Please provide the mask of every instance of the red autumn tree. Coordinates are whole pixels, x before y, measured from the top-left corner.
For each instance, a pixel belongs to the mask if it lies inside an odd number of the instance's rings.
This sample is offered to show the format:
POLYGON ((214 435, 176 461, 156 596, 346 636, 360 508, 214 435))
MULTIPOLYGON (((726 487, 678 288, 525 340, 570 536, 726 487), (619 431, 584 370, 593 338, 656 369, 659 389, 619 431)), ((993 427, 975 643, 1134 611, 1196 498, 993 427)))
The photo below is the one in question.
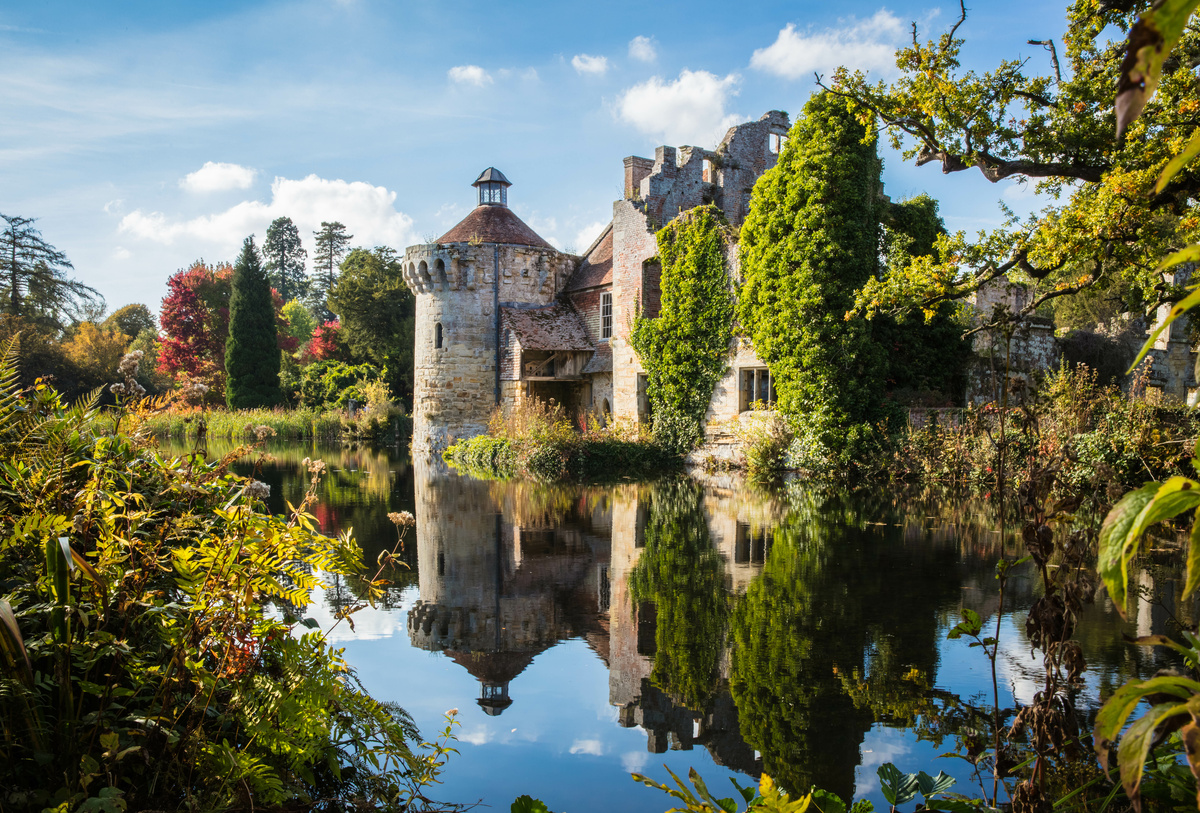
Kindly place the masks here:
MULTIPOLYGON (((168 294, 162 301, 160 320, 163 334, 158 369, 179 381, 180 376, 203 380, 210 385, 210 396, 218 403, 224 400, 224 357, 229 328, 229 301, 231 297, 233 268, 225 262, 210 266, 199 260, 170 277, 167 282, 168 294)), ((280 349, 292 352, 297 344, 295 339, 278 330, 280 349)), ((277 325, 286 325, 280 311, 284 303, 278 293, 272 290, 272 298, 276 314, 277 325)))
POLYGON ((200 260, 168 278, 168 293, 161 304, 160 319, 163 335, 159 360, 159 370, 176 378, 184 376, 207 379, 215 397, 223 397, 224 371, 224 350, 228 329, 232 268, 226 264, 207 265, 200 260))
POLYGON ((345 360, 345 351, 344 344, 340 336, 341 325, 339 320, 325 322, 316 328, 305 350, 303 361, 307 363, 316 361, 333 360, 345 360))

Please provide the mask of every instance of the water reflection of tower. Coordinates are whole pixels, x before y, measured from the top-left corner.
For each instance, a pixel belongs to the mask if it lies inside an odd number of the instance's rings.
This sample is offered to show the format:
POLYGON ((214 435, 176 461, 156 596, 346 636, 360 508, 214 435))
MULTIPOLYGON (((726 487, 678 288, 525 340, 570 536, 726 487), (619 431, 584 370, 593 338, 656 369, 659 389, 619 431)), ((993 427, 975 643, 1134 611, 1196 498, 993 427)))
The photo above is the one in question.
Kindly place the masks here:
POLYGON ((488 715, 498 715, 512 703, 510 684, 537 656, 560 640, 584 634, 595 621, 599 601, 595 581, 601 577, 595 547, 579 528, 504 516, 492 490, 505 487, 448 474, 426 462, 415 464, 419 599, 408 615, 409 636, 416 647, 441 652, 466 669, 481 683, 479 704, 488 715))

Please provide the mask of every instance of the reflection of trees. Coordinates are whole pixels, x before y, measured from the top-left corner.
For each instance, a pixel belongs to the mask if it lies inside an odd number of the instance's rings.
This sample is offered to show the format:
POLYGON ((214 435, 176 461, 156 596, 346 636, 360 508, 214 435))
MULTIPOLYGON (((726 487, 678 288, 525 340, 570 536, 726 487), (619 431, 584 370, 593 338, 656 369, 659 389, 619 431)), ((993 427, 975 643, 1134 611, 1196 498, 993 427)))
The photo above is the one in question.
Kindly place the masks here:
POLYGON ((907 724, 923 707, 923 697, 936 668, 938 609, 957 596, 956 550, 953 546, 905 545, 901 529, 891 522, 863 530, 862 516, 881 516, 859 502, 836 496, 792 499, 793 512, 777 530, 763 570, 736 606, 730 627, 733 646, 731 687, 746 742, 763 753, 764 769, 792 791, 803 792, 814 784, 850 798, 862 737, 877 717, 895 724, 907 724))
POLYGON ((652 602, 656 609, 655 650, 652 681, 689 708, 701 712, 714 692, 729 613, 729 601, 724 589, 724 566, 719 554, 712 546, 702 506, 702 489, 690 480, 678 479, 660 485, 652 491, 652 507, 644 533, 645 546, 630 576, 630 591, 636 603, 652 602))

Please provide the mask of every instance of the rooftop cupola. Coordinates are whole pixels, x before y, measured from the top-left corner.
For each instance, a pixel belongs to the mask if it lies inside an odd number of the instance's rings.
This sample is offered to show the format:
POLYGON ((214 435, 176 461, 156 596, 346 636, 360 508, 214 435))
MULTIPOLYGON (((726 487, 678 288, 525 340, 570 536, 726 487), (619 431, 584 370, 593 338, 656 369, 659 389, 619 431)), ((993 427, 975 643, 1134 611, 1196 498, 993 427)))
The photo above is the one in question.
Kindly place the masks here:
POLYGON ((494 205, 507 206, 507 187, 512 185, 500 171, 492 166, 483 171, 472 185, 479 189, 479 205, 494 205))

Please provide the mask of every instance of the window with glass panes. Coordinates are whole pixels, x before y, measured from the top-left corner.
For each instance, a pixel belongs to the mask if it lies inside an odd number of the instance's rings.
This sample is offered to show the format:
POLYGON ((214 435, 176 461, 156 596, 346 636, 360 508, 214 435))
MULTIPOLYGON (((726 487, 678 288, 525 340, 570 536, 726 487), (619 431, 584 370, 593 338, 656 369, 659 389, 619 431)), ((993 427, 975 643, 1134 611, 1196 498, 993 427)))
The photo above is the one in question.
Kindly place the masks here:
POLYGON ((601 320, 600 331, 601 339, 609 339, 612 335, 612 293, 605 293, 601 295, 601 320))

